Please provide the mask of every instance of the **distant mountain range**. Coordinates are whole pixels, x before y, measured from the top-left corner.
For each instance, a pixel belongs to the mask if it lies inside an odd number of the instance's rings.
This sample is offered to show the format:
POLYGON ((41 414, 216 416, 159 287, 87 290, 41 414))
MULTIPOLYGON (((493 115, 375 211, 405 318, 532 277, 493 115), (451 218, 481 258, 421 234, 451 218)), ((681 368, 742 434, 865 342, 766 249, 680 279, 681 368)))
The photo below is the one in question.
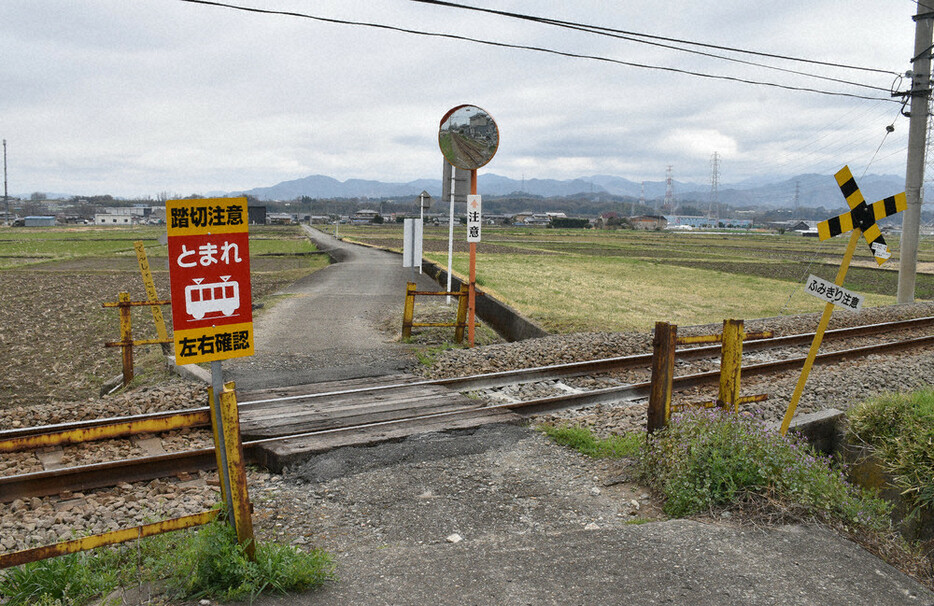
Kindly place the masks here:
MULTIPOLYGON (((394 183, 357 179, 342 181, 323 175, 313 175, 299 179, 281 182, 276 185, 229 193, 251 195, 261 200, 291 200, 304 196, 312 198, 395 198, 399 201, 416 197, 424 190, 436 199, 441 196, 441 179, 421 179, 404 183, 394 183)), ((747 181, 741 184, 721 184, 718 190, 718 199, 721 203, 736 207, 790 208, 794 206, 796 187, 799 206, 836 208, 844 202, 832 175, 805 174, 779 182, 747 181)), ((523 195, 549 197, 567 197, 583 194, 589 196, 617 196, 638 200, 642 195, 642 183, 615 176, 598 175, 567 180, 537 179, 517 180, 490 173, 481 173, 478 177, 478 192, 487 196, 523 195)), ((861 190, 869 203, 904 190, 904 177, 892 175, 867 175, 857 179, 861 190)), ((674 199, 679 202, 709 203, 711 199, 711 185, 674 181, 672 186, 674 199)), ((646 201, 665 199, 666 185, 665 181, 645 181, 644 194, 646 201)))

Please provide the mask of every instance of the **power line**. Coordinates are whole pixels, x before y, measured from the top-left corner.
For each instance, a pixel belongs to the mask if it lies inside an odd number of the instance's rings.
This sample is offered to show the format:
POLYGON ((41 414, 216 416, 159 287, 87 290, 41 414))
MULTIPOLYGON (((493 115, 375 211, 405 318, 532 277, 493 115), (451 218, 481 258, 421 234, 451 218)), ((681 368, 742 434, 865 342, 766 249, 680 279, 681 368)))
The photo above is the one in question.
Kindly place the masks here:
MULTIPOLYGON (((806 63, 817 65, 885 74, 897 76, 901 74, 889 70, 836 63, 776 54, 674 38, 581 23, 534 16, 506 11, 477 7, 441 0, 410 0, 415 2, 435 5, 500 15, 518 19, 526 20, 596 33, 605 32, 609 34, 618 34, 622 36, 634 36, 654 40, 658 40, 756 56, 806 63)), ((688 52, 693 52, 688 50, 675 47, 665 46, 688 52)), ((754 64, 764 67, 772 67, 766 65, 754 64)))
POLYGON ((830 91, 807 87, 801 87, 760 80, 754 80, 733 76, 712 74, 677 68, 633 62, 601 56, 575 53, 540 47, 488 40, 453 34, 411 29, 379 23, 345 20, 302 13, 245 6, 211 0, 176 0, 180 2, 223 8, 252 13, 294 17, 334 24, 366 27, 427 37, 444 38, 502 48, 507 48, 537 52, 565 57, 591 60, 637 68, 655 70, 710 79, 777 88, 787 90, 875 101, 899 102, 893 99, 836 91, 830 91))

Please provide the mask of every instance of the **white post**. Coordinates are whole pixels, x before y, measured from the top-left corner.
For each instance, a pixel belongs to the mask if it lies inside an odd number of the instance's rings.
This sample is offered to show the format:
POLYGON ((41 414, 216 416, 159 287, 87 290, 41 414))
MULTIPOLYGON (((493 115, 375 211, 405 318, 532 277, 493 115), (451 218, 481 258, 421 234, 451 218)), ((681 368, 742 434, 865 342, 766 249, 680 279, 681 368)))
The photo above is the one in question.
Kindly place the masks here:
MULTIPOLYGON (((454 202, 455 198, 456 168, 451 165, 450 198, 449 223, 448 267, 447 265, 447 283, 446 288, 447 292, 451 292, 452 286, 453 247, 454 231, 454 202)), ((447 304, 451 305, 451 296, 447 294, 446 299, 447 304)))
MULTIPOLYGON (((424 223, 424 195, 420 194, 419 200, 420 212, 420 223, 423 227, 424 223)), ((418 261, 418 266, 419 274, 423 273, 422 263, 420 258, 418 261)))

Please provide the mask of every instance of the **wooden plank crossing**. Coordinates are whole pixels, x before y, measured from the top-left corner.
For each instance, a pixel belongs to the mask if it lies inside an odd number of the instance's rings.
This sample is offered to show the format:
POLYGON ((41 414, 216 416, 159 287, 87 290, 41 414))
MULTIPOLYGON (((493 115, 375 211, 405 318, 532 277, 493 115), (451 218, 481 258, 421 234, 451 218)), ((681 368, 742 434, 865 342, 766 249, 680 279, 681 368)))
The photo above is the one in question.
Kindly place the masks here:
POLYGON ((240 397, 244 404, 240 411, 241 432, 244 442, 260 442, 250 447, 250 458, 275 471, 304 458, 338 447, 370 445, 387 441, 399 440, 422 433, 471 428, 493 423, 517 423, 521 418, 513 412, 483 408, 483 403, 441 386, 433 385, 406 385, 419 380, 410 374, 397 376, 330 382, 241 393, 240 397), (369 387, 385 387, 376 391, 362 391, 369 387), (283 436, 301 436, 282 440, 273 440, 283 436), (273 401, 278 397, 294 397, 289 400, 273 401), (293 398, 300 395, 313 396, 308 398, 293 398), (430 415, 425 418, 410 419, 421 415, 430 415))

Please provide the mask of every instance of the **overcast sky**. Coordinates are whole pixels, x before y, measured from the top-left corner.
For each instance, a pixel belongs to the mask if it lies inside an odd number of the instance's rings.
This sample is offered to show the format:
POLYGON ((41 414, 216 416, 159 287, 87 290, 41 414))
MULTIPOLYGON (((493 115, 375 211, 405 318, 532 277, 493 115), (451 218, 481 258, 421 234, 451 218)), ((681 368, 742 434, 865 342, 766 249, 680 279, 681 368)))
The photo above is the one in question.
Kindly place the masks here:
POLYGON ((663 181, 669 164, 676 180, 710 183, 713 152, 720 154, 720 184, 809 173, 831 174, 847 163, 854 173, 905 174, 908 121, 888 94, 898 74, 911 68, 916 6, 912 0, 626 1, 463 0, 472 5, 730 47, 884 70, 888 73, 845 70, 705 49, 709 52, 877 87, 879 91, 535 23, 402 0, 231 0, 232 4, 457 35, 667 68, 875 97, 869 100, 794 91, 598 61, 288 16, 259 14, 170 0, 1 0, 0 5, 0 136, 8 141, 9 193, 50 192, 128 196, 182 195, 258 187, 315 174, 399 182, 440 177, 442 161, 437 141, 439 119, 452 107, 466 102, 487 109, 499 126, 501 147, 483 171, 515 178, 570 178, 607 173, 637 181, 663 181), (893 121, 896 130, 882 140, 893 121))

